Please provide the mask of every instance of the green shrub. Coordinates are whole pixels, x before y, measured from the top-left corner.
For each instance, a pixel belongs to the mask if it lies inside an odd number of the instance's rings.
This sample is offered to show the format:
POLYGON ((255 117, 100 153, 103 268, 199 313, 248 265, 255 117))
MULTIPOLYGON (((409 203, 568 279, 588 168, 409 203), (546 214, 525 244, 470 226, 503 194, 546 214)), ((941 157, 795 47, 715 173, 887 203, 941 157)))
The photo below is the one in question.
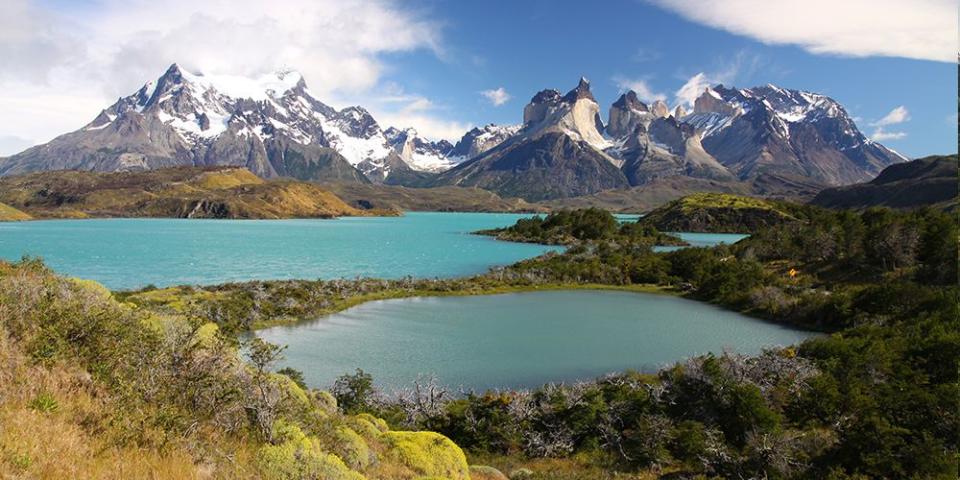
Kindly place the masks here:
POLYGON ((48 392, 42 392, 36 396, 30 401, 29 406, 32 410, 42 413, 52 413, 59 410, 59 404, 55 397, 48 392))
POLYGON ((443 435, 432 432, 385 432, 382 438, 388 447, 384 455, 390 459, 406 466, 421 476, 436 476, 454 480, 469 480, 470 476, 466 458, 462 450, 455 444, 443 435))

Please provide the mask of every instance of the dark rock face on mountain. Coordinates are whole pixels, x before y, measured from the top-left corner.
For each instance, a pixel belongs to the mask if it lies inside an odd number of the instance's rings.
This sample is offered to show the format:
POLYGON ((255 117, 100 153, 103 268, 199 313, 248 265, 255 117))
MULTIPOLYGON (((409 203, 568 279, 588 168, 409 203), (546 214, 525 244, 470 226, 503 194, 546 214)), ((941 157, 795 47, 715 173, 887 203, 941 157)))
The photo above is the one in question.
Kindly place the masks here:
POLYGON ((683 121, 692 125, 701 133, 703 148, 742 180, 752 179, 762 174, 803 178, 827 185, 840 185, 869 180, 887 166, 907 159, 900 155, 866 138, 857 128, 842 106, 826 96, 803 91, 789 90, 768 85, 749 89, 709 88, 697 99, 693 113, 684 117, 683 121))
POLYGON ((562 97, 556 90, 545 90, 536 94, 524 110, 524 126, 514 136, 476 157, 440 174, 432 185, 447 185, 474 186, 491 190, 504 197, 517 197, 532 201, 590 194, 606 189, 628 187, 629 183, 612 158, 602 151, 610 145, 597 128, 604 127, 599 118, 599 107, 589 90, 589 83, 582 78, 577 87, 562 97))
MULTIPOLYGON (((660 179, 682 176, 718 180, 734 180, 734 176, 722 165, 702 148, 699 135, 692 126, 678 121, 672 116, 660 117, 641 109, 621 110, 614 105, 610 114, 610 124, 607 129, 608 135, 619 134, 616 138, 618 146, 607 150, 608 154, 622 160, 621 168, 632 186, 644 185, 660 179), (622 134, 625 129, 629 129, 627 134, 622 134)), ((629 104, 630 100, 626 99, 625 104, 629 104)), ((626 94, 620 99, 625 100, 626 94)))
MULTIPOLYGON (((440 175, 431 184, 468 184, 531 200, 562 198, 596 191, 602 185, 626 184, 637 187, 675 178, 685 178, 752 185, 758 194, 808 199, 825 186, 845 184, 871 178, 884 167, 905 158, 864 137, 840 105, 823 95, 769 86, 746 89, 710 88, 696 101, 694 112, 689 114, 681 107, 671 110, 661 99, 647 105, 632 91, 625 93, 611 106, 606 126, 600 119, 599 108, 585 78, 566 95, 552 89, 538 92, 524 109, 522 128, 490 149, 440 175), (589 164, 582 171, 590 173, 579 188, 571 188, 572 180, 542 172, 528 179, 516 179, 502 168, 493 170, 493 165, 514 167, 536 163, 533 159, 519 159, 519 155, 531 155, 535 150, 538 162, 546 168, 569 167, 574 159, 550 156, 568 154, 591 160, 603 159, 620 171, 620 175, 599 178, 611 169, 589 164), (562 139, 556 133, 582 145, 577 150, 547 144, 540 138, 549 135, 554 142, 562 139), (531 143, 538 148, 518 148, 531 143)), ((516 175, 531 175, 525 168, 516 175)), ((467 150, 458 144, 454 152, 467 150)))
POLYGON ((612 105, 609 112, 608 122, 605 128, 608 135, 615 138, 620 138, 629 135, 635 131, 638 125, 647 124, 652 121, 655 117, 650 111, 648 106, 639 100, 635 92, 631 90, 621 95, 612 105))
POLYGON ((584 195, 612 188, 624 188, 629 185, 624 175, 605 155, 585 143, 560 132, 550 132, 532 139, 516 142, 496 148, 489 153, 442 173, 434 183, 438 185, 456 185, 482 188, 493 191, 504 197, 516 197, 531 201, 584 195))
POLYGON ((950 208, 958 204, 958 156, 932 156, 890 166, 885 169, 872 181, 865 183, 826 189, 820 192, 811 202, 816 205, 834 208, 866 208, 876 206, 895 208, 915 208, 927 206, 950 208))

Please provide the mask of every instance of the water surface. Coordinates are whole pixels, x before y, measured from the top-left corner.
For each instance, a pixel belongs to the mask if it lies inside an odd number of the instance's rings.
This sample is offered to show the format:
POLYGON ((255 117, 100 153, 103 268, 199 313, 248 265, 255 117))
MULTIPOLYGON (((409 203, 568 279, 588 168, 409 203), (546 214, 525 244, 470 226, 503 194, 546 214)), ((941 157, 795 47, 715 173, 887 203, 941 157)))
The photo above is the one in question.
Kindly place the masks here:
MULTIPOLYGON (((508 226, 528 215, 508 214, 410 212, 401 217, 350 217, 333 220, 311 219, 279 220, 122 219, 54 220, 23 222, 0 222, 0 259, 17 260, 25 255, 39 256, 58 273, 99 281, 112 289, 132 289, 148 285, 209 284, 257 279, 324 279, 364 277, 395 278, 410 276, 423 278, 464 276, 486 272, 490 267, 510 264, 560 247, 506 242, 470 233, 477 230, 508 226)), ((739 240, 743 236, 681 233, 681 237, 698 246, 739 240)), ((635 220, 638 216, 621 216, 625 220, 635 220)))
POLYGON ((547 382, 593 378, 606 373, 628 369, 648 371, 694 355, 729 350, 749 354, 757 353, 765 346, 794 344, 811 334, 755 319, 708 304, 667 295, 595 290, 565 290, 468 297, 427 297, 370 302, 311 322, 259 331, 257 335, 271 342, 288 345, 285 363, 303 372, 309 384, 320 387, 331 385, 336 377, 360 367, 373 375, 376 382, 388 389, 409 386, 420 373, 434 375, 444 384, 480 390, 496 387, 532 387, 547 382))
POLYGON ((358 277, 399 278, 406 276, 426 278, 462 276, 486 272, 491 266, 510 264, 558 248, 545 246, 498 241, 490 237, 471 235, 473 231, 511 225, 524 215, 509 214, 412 212, 400 217, 347 217, 333 220, 313 219, 281 220, 121 219, 57 220, 0 223, 0 259, 17 260, 24 255, 39 256, 57 272, 98 281, 113 289, 131 289, 147 285, 210 284, 257 279, 326 279, 358 277))

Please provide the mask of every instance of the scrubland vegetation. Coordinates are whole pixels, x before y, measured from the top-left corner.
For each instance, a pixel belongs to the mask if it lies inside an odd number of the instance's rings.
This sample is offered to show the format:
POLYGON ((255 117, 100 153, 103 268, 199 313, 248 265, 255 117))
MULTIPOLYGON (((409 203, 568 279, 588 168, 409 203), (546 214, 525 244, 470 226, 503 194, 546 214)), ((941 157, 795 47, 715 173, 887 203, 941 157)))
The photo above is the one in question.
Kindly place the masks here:
MULTIPOLYGON (((858 213, 794 206, 791 221, 765 227, 735 245, 652 253, 652 231, 641 225, 618 227, 595 212, 559 216, 560 231, 577 239, 565 252, 549 254, 472 278, 444 280, 369 280, 255 282, 110 293, 93 283, 59 278, 33 260, 0 266, 0 376, 0 470, 23 476, 130 477, 141 473, 170 478, 503 478, 571 479, 632 478, 956 478, 959 398, 957 360, 960 356, 960 312, 957 304, 957 220, 937 211, 896 212, 877 208, 858 213), (580 384, 548 385, 529 391, 454 392, 426 378, 399 395, 383 396, 363 371, 340 379, 328 393, 304 388, 299 371, 273 371, 283 349, 256 341, 243 347, 248 361, 241 361, 237 332, 334 311, 369 299, 417 295, 486 293, 505 290, 591 285, 613 288, 660 288, 777 321, 817 328, 831 334, 751 357, 723 353, 692 358, 650 375, 626 371, 580 384)), ((551 238, 547 219, 517 226, 515 230, 551 238)))
POLYGON ((375 416, 343 414, 330 393, 302 388, 291 377, 273 371, 283 348, 256 340, 240 345, 236 336, 222 334, 216 324, 177 315, 159 315, 113 299, 109 291, 94 282, 57 277, 38 261, 27 260, 14 264, 0 263, 0 471, 4 478, 164 478, 359 479, 470 478, 464 452, 444 436, 429 432, 395 431, 375 416))
POLYGON ((597 208, 589 208, 577 210, 559 210, 544 217, 540 215, 518 220, 513 226, 475 232, 479 234, 493 236, 500 240, 533 243, 561 245, 572 245, 580 242, 605 240, 621 243, 682 246, 688 244, 677 237, 659 232, 655 227, 637 222, 618 222, 616 218, 608 212, 597 208))
POLYGON ((625 245, 582 244, 565 252, 522 262, 511 269, 518 274, 564 281, 668 283, 684 289, 689 296, 777 320, 805 325, 836 333, 753 357, 725 354, 692 358, 652 375, 625 372, 577 385, 549 385, 530 391, 475 392, 459 396, 426 380, 404 396, 365 401, 370 410, 398 425, 425 427, 444 433, 473 455, 503 469, 525 462, 542 466, 531 478, 596 478, 598 469, 689 477, 750 478, 955 478, 957 466, 957 360, 960 356, 960 313, 957 302, 957 226, 954 219, 938 211, 896 213, 889 210, 868 210, 859 214, 810 208, 799 211, 803 220, 765 229, 738 244, 707 249, 692 248, 657 255, 625 245))
POLYGON ((644 217, 643 223, 667 231, 730 233, 750 233, 769 227, 796 221, 795 210, 804 208, 796 204, 723 193, 698 193, 677 199, 655 209, 644 217))

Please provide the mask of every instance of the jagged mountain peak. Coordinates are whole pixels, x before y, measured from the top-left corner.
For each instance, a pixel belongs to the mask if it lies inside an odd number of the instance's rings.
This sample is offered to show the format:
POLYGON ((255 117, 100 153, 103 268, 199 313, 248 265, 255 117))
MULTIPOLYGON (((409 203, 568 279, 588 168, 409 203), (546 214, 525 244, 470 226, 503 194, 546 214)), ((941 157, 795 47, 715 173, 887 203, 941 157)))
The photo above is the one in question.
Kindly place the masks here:
POLYGON ((566 94, 563 98, 563 101, 571 103, 575 102, 580 99, 586 98, 596 103, 596 100, 590 89, 590 84, 589 80, 581 76, 577 86, 566 94))
POLYGON ((654 116, 662 118, 670 116, 670 110, 667 104, 662 100, 657 99, 650 106, 650 111, 654 116))
POLYGON ((634 90, 629 90, 621 95, 613 104, 611 107, 625 109, 630 109, 643 112, 649 111, 648 105, 641 101, 634 90))
POLYGON ((497 146, 518 133, 521 129, 523 125, 506 125, 508 126, 496 125, 491 123, 480 127, 475 127, 468 131, 464 135, 456 144, 450 152, 450 156, 459 159, 460 161, 473 158, 497 146))
POLYGON ((590 91, 589 82, 582 76, 576 87, 561 98, 557 90, 544 90, 538 93, 524 109, 524 122, 523 135, 533 138, 550 132, 561 132, 578 141, 584 141, 601 152, 610 145, 601 133, 605 127, 599 115, 599 106, 590 91))
MULTIPOLYGON (((0 175, 53 168, 71 168, 102 171, 160 168, 165 166, 214 164, 246 166, 259 175, 267 177, 283 175, 307 179, 343 179, 384 178, 390 169, 401 170, 406 167, 397 163, 399 158, 370 112, 358 105, 337 110, 314 98, 300 72, 288 68, 247 77, 243 76, 192 71, 174 62, 155 80, 147 82, 133 94, 120 98, 82 129, 59 137, 52 142, 13 156, 0 166, 0 175)), ((447 141, 432 142, 418 138, 411 142, 409 160, 413 168, 423 170, 449 167, 451 161, 445 156, 454 146, 447 141)), ((414 130, 409 137, 417 137, 414 130)))
POLYGON ((868 139, 859 130, 844 108, 836 101, 825 95, 768 84, 750 88, 726 87, 722 85, 706 88, 694 103, 694 113, 684 117, 684 121, 694 126, 701 136, 704 147, 743 179, 755 178, 759 175, 794 176, 829 185, 835 185, 863 181, 870 178, 889 164, 905 160, 902 156, 868 139))

